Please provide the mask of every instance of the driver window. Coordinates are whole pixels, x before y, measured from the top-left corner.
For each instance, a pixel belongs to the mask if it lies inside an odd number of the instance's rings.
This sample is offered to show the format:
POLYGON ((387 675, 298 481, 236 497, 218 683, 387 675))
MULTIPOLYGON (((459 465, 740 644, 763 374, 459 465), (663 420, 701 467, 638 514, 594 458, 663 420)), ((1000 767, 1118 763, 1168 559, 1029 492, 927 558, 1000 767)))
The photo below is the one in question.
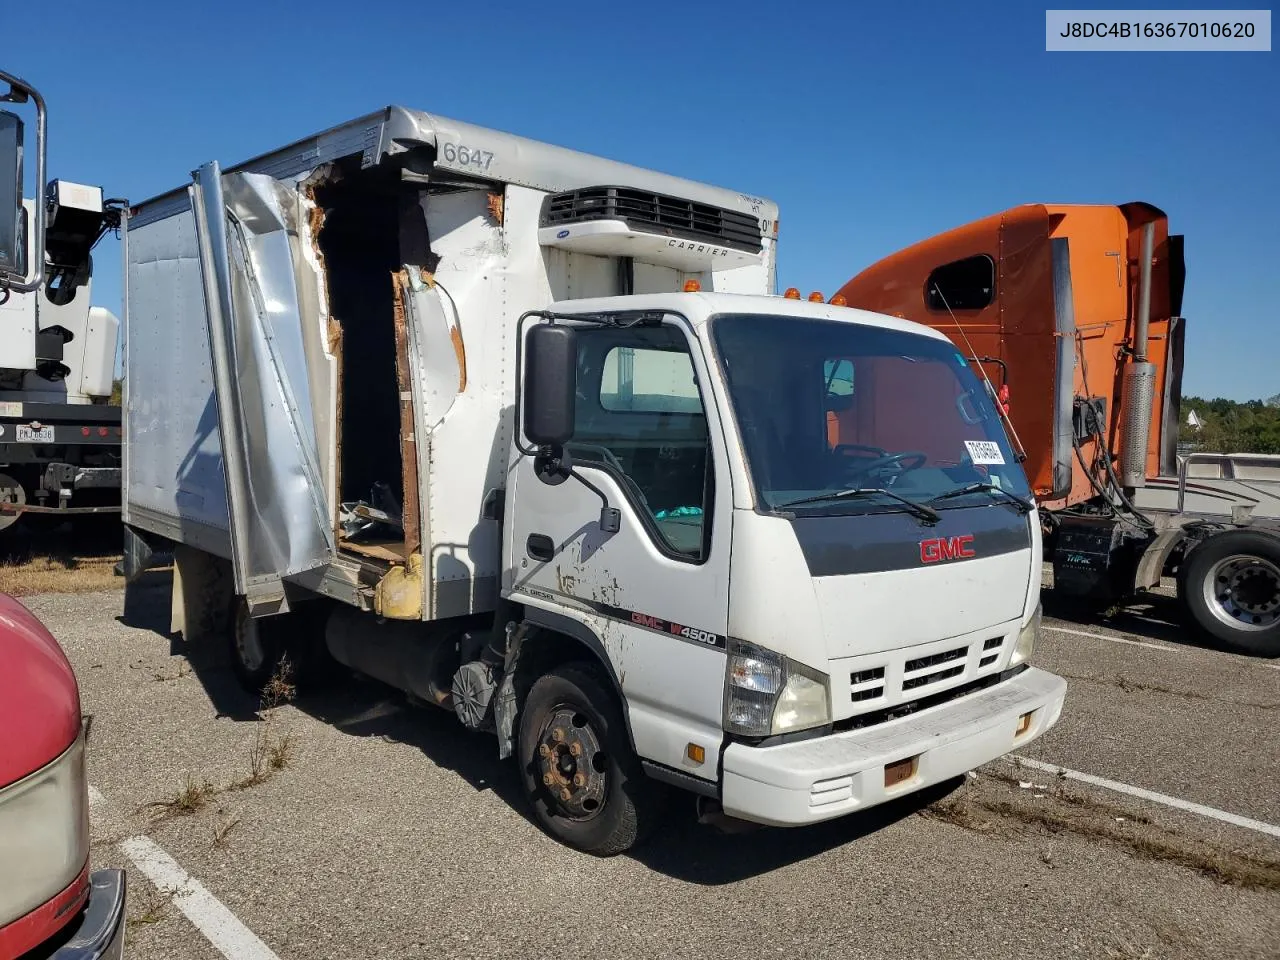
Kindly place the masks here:
POLYGON ((682 558, 699 561, 705 557, 704 518, 709 512, 712 484, 712 461, 705 413, 687 343, 680 332, 669 327, 631 333, 624 344, 613 334, 580 336, 581 364, 594 388, 579 389, 574 436, 568 447, 575 460, 612 472, 622 482, 635 506, 647 513, 663 547, 682 558))

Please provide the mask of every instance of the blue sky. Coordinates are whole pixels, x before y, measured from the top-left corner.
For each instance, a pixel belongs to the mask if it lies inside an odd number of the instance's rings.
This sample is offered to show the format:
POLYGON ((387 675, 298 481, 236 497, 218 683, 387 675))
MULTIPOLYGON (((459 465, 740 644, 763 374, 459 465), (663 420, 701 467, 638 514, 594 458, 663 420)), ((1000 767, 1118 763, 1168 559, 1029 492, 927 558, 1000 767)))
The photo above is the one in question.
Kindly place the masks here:
MULTIPOLYGON (((779 285, 832 292, 862 267, 915 240, 1022 202, 1152 202, 1169 213, 1172 230, 1187 235, 1188 393, 1246 399, 1280 392, 1280 54, 1046 54, 1044 8, 1033 4, 647 3, 462 4, 359 2, 177 4, 148 0, 118 3, 63 0, 50 35, 4 46, 3 66, 37 85, 50 101, 51 175, 94 184, 137 201, 183 183, 192 168, 209 159, 232 163, 394 102, 773 198, 781 205, 779 285)), ((104 241, 96 258, 95 301, 119 311, 119 268, 115 243, 104 241)), ((5 5, 5 37, 50 24, 47 5, 21 0, 5 5)))

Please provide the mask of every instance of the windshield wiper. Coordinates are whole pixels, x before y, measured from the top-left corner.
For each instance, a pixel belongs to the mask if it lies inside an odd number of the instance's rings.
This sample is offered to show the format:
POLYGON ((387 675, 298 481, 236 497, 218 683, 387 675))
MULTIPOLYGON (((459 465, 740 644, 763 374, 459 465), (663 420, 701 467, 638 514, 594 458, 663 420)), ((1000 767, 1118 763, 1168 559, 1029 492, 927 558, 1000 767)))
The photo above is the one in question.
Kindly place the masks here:
POLYGON ((805 504, 879 494, 890 497, 907 507, 909 512, 918 517, 931 523, 937 523, 941 518, 937 511, 926 505, 881 487, 853 488, 805 497, 780 504, 776 509, 784 509, 805 504))
POLYGON ((932 503, 976 492, 990 492, 998 494, 1014 505, 1022 515, 1029 513, 1033 505, 1021 497, 989 482, 973 482, 932 497, 928 502, 932 503))

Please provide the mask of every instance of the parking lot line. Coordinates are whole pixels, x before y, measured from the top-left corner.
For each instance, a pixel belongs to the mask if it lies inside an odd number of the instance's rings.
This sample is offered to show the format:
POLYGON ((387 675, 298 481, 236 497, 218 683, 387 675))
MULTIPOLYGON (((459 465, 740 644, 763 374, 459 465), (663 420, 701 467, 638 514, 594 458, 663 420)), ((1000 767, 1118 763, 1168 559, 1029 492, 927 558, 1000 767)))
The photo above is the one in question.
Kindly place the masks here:
POLYGON ((278 956, 201 884, 184 871, 178 863, 148 837, 135 835, 121 842, 119 848, 139 870, 164 894, 172 894, 172 902, 227 960, 279 960, 278 956))
POLYGON ((1010 760, 1019 765, 1049 773, 1185 811, 1261 833, 1280 838, 1280 826, 1256 820, 1132 785, 1095 776, 1044 762, 1013 755, 1010 760))
POLYGON ((1111 636, 1099 633, 1057 626, 1049 623, 1043 623, 1044 629, 1066 634, 1085 637, 1117 643, 1138 646, 1168 652, 1181 652, 1178 648, 1170 645, 1111 636))

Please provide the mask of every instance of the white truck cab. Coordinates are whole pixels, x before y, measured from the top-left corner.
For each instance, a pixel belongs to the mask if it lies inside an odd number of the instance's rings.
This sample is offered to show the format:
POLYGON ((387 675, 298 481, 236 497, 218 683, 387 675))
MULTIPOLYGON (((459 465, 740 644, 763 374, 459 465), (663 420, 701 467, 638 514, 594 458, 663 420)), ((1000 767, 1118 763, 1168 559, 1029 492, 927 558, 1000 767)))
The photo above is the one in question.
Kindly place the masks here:
POLYGON ((454 714, 464 727, 495 733, 500 757, 514 756, 539 823, 563 842, 600 855, 628 849, 662 809, 660 783, 681 787, 732 816, 773 824, 801 824, 846 813, 957 775, 1036 738, 1058 719, 1065 684, 1027 664, 1039 623, 1040 535, 1033 504, 987 388, 944 337, 919 325, 831 305, 773 296, 778 208, 767 199, 657 173, 406 108, 391 107, 226 170, 206 163, 185 188, 136 205, 126 220, 126 577, 136 577, 156 556, 174 556, 173 626, 190 640, 222 635, 241 680, 260 690, 287 655, 299 669, 328 658, 454 714))
POLYGON ((507 493, 504 594, 524 605, 526 622, 578 637, 600 650, 624 706, 635 749, 650 772, 718 799, 731 816, 784 826, 831 818, 958 775, 1037 738, 1058 720, 1066 683, 1026 664, 1039 628, 1040 532, 1027 485, 985 388, 947 338, 918 324, 856 310, 766 296, 680 293, 558 303, 548 308, 550 355, 572 374, 573 404, 554 407, 559 383, 531 358, 524 367, 533 418, 564 412, 565 423, 535 455, 517 457, 507 493), (601 528, 601 503, 618 512, 612 532, 601 528), (587 485, 566 481, 565 458, 587 485))

